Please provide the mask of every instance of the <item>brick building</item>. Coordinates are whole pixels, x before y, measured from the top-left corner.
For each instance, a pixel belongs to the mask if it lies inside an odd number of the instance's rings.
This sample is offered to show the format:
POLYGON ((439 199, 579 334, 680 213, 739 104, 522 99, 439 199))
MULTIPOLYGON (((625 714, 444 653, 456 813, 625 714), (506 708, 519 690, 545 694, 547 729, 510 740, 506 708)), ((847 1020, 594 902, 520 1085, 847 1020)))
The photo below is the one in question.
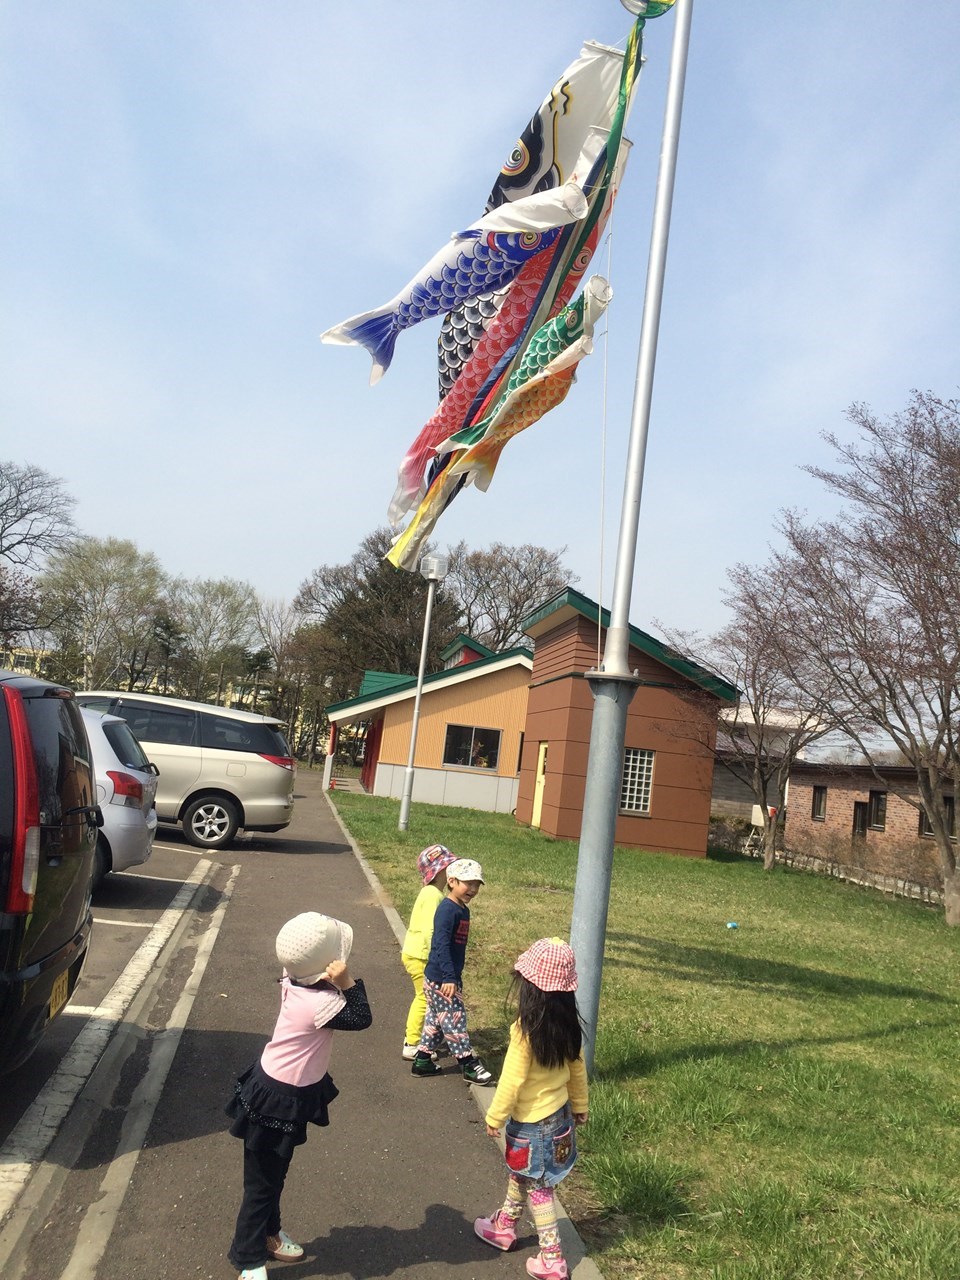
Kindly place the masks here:
MULTIPOLYGON (((938 850, 920 804, 915 772, 910 767, 888 767, 880 770, 882 782, 869 766, 798 762, 791 771, 784 843, 789 855, 811 858, 825 864, 825 868, 851 879, 860 879, 889 888, 915 886, 921 891, 942 891, 942 877, 938 850)), ((953 812, 953 796, 944 794, 950 816, 953 812)))
MULTIPOLYGON (((736 701, 737 689, 644 632, 631 626, 628 665, 641 679, 628 710, 620 802, 615 834, 616 844, 703 858, 707 847, 718 708, 736 701)), ((562 839, 578 839, 580 832, 594 700, 585 673, 597 665, 610 614, 569 586, 524 621, 524 630, 535 642, 515 817, 562 839)))

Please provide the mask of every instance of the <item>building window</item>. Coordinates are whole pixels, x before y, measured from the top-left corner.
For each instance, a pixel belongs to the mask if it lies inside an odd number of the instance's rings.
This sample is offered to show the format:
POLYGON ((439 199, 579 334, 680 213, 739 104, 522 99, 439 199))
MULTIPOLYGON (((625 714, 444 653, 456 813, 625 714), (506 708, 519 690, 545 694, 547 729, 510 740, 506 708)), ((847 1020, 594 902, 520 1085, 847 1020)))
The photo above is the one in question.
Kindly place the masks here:
POLYGON ((501 730, 455 725, 447 725, 442 764, 447 765, 485 769, 497 769, 501 735, 501 730))
POLYGON ((812 790, 812 802, 811 817, 813 821, 824 822, 826 817, 827 791, 827 786, 814 786, 812 790))
POLYGON ((886 791, 869 791, 868 824, 871 829, 880 830, 885 830, 887 795, 886 791))
MULTIPOLYGON (((955 816, 955 801, 953 796, 943 795, 942 800, 946 816, 948 833, 951 839, 956 839, 955 816)), ((921 837, 933 838, 934 834, 932 825, 925 810, 921 807, 919 819, 919 833, 921 837)))
POLYGON ((621 812, 642 813, 649 813, 655 751, 627 747, 624 752, 624 761, 621 786, 620 807, 621 812))

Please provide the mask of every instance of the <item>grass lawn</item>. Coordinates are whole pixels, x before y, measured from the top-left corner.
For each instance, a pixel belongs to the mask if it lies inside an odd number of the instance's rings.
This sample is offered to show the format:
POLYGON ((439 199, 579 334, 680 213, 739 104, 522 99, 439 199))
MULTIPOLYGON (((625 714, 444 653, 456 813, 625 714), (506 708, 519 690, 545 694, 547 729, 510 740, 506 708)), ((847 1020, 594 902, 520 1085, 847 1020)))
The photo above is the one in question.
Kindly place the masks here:
MULTIPOLYGON (((562 1197, 605 1276, 713 1280, 957 1280, 960 1262, 960 931, 946 928, 941 912, 800 872, 763 872, 760 863, 725 854, 703 861, 617 850, 611 899, 590 1123, 580 1133, 581 1157, 562 1197)), ((503 1001, 513 961, 530 942, 545 934, 569 934, 577 847, 518 826, 510 816, 416 804, 406 833, 397 832, 398 802, 334 792, 336 806, 404 917, 419 890, 414 856, 435 840, 482 862, 488 882, 474 905, 465 982, 476 1042, 489 1061, 499 1062, 511 1016, 503 1001)))

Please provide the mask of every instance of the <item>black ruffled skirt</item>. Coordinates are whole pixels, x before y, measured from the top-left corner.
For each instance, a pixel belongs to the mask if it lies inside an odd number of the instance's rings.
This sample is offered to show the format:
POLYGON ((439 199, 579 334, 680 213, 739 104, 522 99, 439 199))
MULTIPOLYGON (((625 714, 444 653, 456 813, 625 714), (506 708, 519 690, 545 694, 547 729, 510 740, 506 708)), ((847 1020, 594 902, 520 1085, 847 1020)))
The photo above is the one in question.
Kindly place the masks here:
POLYGON ((329 1125, 328 1106, 337 1096, 339 1092, 328 1072, 317 1083, 306 1086, 291 1085, 276 1080, 264 1072, 258 1060, 236 1079, 234 1093, 224 1110, 231 1119, 230 1134, 243 1140, 246 1147, 256 1151, 269 1151, 285 1157, 292 1155, 294 1148, 307 1140, 307 1124, 329 1125))

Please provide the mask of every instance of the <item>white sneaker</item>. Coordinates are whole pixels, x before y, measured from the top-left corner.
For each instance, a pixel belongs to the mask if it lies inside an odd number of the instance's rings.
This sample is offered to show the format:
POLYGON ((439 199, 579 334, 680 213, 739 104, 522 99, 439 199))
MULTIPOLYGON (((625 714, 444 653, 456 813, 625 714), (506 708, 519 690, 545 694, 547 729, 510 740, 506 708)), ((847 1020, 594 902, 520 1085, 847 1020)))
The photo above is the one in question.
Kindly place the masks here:
MULTIPOLYGON (((418 1050, 418 1045, 404 1042, 402 1052, 403 1059, 411 1061, 415 1058, 418 1050)), ((438 1055, 435 1051, 430 1054, 432 1061, 436 1061, 438 1055)))

